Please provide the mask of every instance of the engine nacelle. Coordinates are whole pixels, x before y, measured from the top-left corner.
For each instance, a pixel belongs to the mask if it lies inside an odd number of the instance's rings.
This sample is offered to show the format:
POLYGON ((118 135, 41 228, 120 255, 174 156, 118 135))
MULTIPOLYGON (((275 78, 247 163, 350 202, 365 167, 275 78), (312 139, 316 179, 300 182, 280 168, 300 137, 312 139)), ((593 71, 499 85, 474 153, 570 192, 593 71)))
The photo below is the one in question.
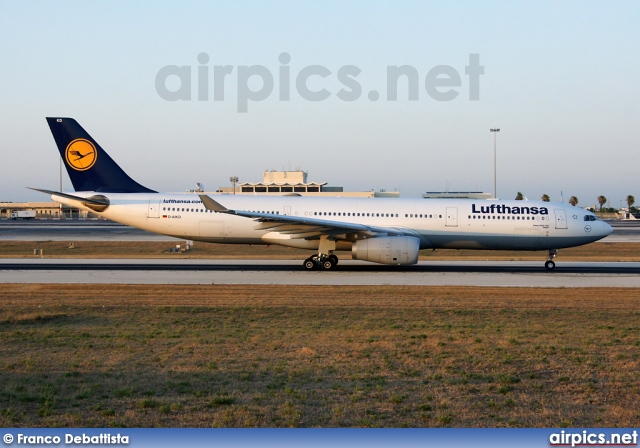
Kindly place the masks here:
POLYGON ((406 236, 397 236, 395 237, 376 237, 355 242, 352 246, 352 255, 354 259, 392 265, 403 265, 414 264, 418 262, 420 242, 418 238, 406 236))

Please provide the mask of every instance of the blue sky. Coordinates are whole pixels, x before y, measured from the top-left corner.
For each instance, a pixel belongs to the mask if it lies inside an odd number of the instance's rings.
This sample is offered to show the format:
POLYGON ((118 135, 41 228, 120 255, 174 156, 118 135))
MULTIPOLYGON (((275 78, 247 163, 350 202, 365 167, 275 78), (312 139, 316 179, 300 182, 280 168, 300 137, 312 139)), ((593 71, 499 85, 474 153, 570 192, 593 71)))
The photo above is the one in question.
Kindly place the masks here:
MULTIPOLYGON (((604 194, 616 208, 628 193, 640 198, 638 171, 640 166, 639 87, 640 2, 594 2, 308 2, 46 2, 0 2, 0 78, 3 88, 0 200, 37 200, 45 198, 24 187, 58 188, 60 159, 44 118, 49 115, 75 117, 136 181, 160 191, 183 191, 202 181, 209 190, 228 184, 232 174, 244 181, 260 181, 264 170, 300 167, 309 172, 309 179, 356 190, 398 189, 404 197, 416 197, 425 191, 493 190, 493 127, 502 128, 498 138, 498 197, 513 198, 518 190, 533 200, 547 192, 554 200, 576 194, 583 206, 594 204, 598 195, 604 194), (248 113, 238 113, 239 66, 263 65, 274 77, 276 88, 266 100, 248 103, 248 113), (155 89, 156 74, 166 65, 191 66, 192 101, 165 101, 155 89), (448 65, 460 74, 459 96, 450 101, 436 101, 427 94, 424 81, 431 68, 448 65), (419 73, 419 100, 408 101, 406 82, 400 81, 398 102, 386 100, 386 67, 410 65, 419 73), (309 65, 321 65, 332 73, 325 78, 311 77, 307 85, 313 90, 327 89, 331 94, 325 101, 307 101, 295 91, 296 74, 309 65), (363 93, 356 101, 339 100, 337 71, 348 64, 362 70, 356 79, 363 93), (485 73, 480 76, 479 101, 469 101, 469 77, 464 74, 471 54, 478 54, 485 73), (279 54, 290 53, 291 100, 278 101, 279 54), (209 54, 209 101, 197 101, 198 54, 209 54), (225 101, 213 101, 213 73, 215 65, 234 67, 225 82, 225 101), (369 90, 381 92, 379 101, 368 100, 369 90)), ((181 85, 175 76, 166 83, 173 90, 181 85)), ((262 84, 254 77, 248 86, 257 91, 262 84)), ((65 173, 64 189, 72 188, 65 173)))

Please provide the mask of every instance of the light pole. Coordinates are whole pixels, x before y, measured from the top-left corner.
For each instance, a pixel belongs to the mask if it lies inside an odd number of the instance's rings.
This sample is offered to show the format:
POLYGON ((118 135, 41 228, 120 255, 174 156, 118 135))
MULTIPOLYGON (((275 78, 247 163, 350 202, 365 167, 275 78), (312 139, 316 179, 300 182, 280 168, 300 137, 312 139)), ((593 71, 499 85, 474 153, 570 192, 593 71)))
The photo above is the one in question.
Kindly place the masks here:
MULTIPOLYGON (((59 191, 62 192, 62 157, 60 157, 60 187, 59 191)), ((59 218, 62 219, 63 217, 63 210, 62 203, 59 203, 59 218)))
POLYGON ((233 184, 233 193, 235 196, 236 192, 236 184, 239 180, 240 179, 236 176, 232 176, 231 178, 230 176, 230 180, 233 184))
POLYGON ((496 133, 501 131, 500 130, 499 128, 492 128, 491 127, 490 132, 492 132, 494 136, 494 198, 498 199, 497 198, 497 184, 496 177, 497 179, 496 156, 496 133))

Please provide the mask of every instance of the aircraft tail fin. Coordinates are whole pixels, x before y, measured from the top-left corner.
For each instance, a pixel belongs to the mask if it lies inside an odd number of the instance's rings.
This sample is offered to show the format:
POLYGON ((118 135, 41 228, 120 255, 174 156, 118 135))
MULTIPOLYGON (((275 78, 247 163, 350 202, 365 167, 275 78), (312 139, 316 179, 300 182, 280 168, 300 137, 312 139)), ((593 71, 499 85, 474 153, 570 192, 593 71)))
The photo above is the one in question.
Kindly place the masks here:
POLYGON ((88 133, 73 118, 46 117, 47 121, 64 162, 75 191, 90 191, 110 193, 154 193, 156 192, 141 185, 128 176, 88 133))

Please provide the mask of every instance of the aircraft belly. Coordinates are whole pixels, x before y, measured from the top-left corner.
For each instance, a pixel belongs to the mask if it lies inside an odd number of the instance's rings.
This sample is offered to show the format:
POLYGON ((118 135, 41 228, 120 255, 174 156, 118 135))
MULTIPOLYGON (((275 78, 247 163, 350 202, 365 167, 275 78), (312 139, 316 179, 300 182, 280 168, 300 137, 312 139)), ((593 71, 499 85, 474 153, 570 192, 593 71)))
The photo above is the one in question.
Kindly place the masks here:
POLYGON ((512 234, 466 234, 462 233, 454 234, 448 234, 444 233, 437 235, 429 235, 429 239, 433 244, 435 248, 450 249, 501 250, 537 250, 541 249, 540 235, 536 233, 529 234, 520 234, 516 237, 512 234), (513 246, 517 238, 517 247, 513 246))
POLYGON ((584 236, 553 236, 555 237, 544 238, 541 244, 541 248, 546 250, 551 249, 558 249, 571 247, 583 245, 591 243, 601 238, 597 238, 584 236))

